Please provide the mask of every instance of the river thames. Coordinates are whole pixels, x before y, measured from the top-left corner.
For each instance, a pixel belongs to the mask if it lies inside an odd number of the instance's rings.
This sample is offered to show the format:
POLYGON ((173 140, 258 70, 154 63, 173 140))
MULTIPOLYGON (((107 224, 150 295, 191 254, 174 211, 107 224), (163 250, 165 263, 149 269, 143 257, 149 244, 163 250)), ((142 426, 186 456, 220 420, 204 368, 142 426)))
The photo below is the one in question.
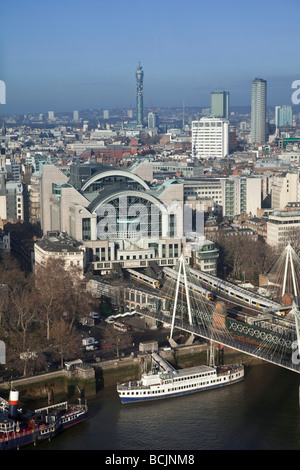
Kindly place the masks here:
POLYGON ((60 434, 52 440, 39 443, 36 447, 25 447, 29 450, 98 450, 111 455, 111 451, 145 451, 252 450, 300 450, 300 440, 299 375, 269 364, 260 364, 246 367, 246 374, 243 382, 227 387, 171 399, 125 405, 121 405, 115 387, 108 387, 99 391, 94 399, 89 401, 89 420, 60 434))

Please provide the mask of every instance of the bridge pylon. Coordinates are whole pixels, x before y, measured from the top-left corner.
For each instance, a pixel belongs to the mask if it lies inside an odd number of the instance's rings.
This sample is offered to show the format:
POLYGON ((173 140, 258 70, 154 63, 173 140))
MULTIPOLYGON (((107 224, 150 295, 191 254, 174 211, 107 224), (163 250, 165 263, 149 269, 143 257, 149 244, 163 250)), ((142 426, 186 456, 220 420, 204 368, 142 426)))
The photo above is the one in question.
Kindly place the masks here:
POLYGON ((179 287, 180 289, 181 274, 183 275, 185 291, 186 293, 187 306, 188 312, 188 316, 190 324, 192 324, 192 319, 191 308, 190 303, 189 290, 186 273, 186 265, 185 267, 186 262, 183 254, 182 254, 179 260, 178 270, 177 277, 175 295, 173 310, 172 318, 170 335, 170 339, 172 339, 174 329, 175 319, 177 309, 178 301, 179 287))
POLYGON ((279 303, 292 305, 293 301, 299 306, 299 295, 300 291, 299 287, 300 283, 300 259, 290 244, 288 244, 278 259, 274 266, 270 271, 268 275, 268 282, 267 291, 270 296, 279 303))
POLYGON ((299 308, 300 282, 300 258, 292 247, 289 242, 270 273, 269 285, 272 286, 270 290, 277 294, 282 304, 290 305, 291 307, 289 314, 294 316, 295 321, 296 337, 297 345, 294 341, 294 346, 297 352, 298 356, 300 356, 300 312, 299 308))
POLYGON ((293 293, 294 297, 297 307, 298 305, 298 286, 296 276, 295 268, 296 254, 290 244, 288 244, 285 250, 286 252, 286 258, 284 274, 282 290, 282 299, 286 293, 287 282, 288 278, 289 270, 290 268, 290 272, 293 290, 292 295, 293 293))

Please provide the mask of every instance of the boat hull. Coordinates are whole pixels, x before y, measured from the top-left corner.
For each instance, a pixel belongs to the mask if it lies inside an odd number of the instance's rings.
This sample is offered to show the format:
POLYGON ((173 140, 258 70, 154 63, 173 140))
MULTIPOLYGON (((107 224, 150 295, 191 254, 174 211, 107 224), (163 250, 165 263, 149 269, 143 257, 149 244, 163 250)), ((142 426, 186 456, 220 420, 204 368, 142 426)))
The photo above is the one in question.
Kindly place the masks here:
POLYGON ((0 433, 0 450, 9 450, 16 449, 31 444, 35 444, 40 441, 52 438, 70 427, 80 423, 88 419, 88 410, 86 406, 80 410, 77 408, 76 410, 72 409, 67 413, 60 416, 56 421, 49 425, 41 424, 35 428, 16 431, 12 431, 8 433, 0 433))
POLYGON ((34 431, 35 432, 31 433, 22 436, 18 435, 17 434, 15 438, 7 438, 9 439, 4 438, 0 439, 0 450, 10 450, 17 449, 24 446, 34 443, 38 440, 38 432, 34 431))
MULTIPOLYGON (((158 393, 154 395, 137 395, 131 396, 123 395, 119 394, 120 398, 122 404, 126 404, 164 399, 177 397, 210 390, 218 388, 221 388, 235 384, 242 381, 244 379, 244 375, 235 379, 233 379, 227 382, 215 384, 211 384, 204 386, 195 387, 194 389, 182 390, 166 393, 158 393)), ((139 393, 138 389, 136 393, 139 393)))
POLYGON ((82 413, 70 421, 69 422, 67 421, 62 423, 62 430, 68 429, 68 428, 72 426, 80 423, 87 420, 88 418, 88 411, 87 411, 83 413, 82 413))

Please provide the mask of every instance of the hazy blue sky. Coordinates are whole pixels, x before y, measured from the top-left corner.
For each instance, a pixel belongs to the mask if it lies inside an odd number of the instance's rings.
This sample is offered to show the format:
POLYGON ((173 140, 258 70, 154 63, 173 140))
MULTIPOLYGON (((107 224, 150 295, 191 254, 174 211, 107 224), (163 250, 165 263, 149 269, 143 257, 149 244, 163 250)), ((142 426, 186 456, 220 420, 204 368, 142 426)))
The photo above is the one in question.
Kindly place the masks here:
POLYGON ((2 2, 0 13, 1 22, 0 35, 0 78, 6 82, 6 105, 0 105, 0 113, 46 111, 51 109, 58 111, 93 108, 135 107, 136 94, 135 71, 139 61, 144 69, 144 106, 183 106, 210 106, 210 92, 217 89, 224 89, 230 92, 232 105, 250 105, 251 82, 256 76, 268 80, 268 105, 291 104, 291 82, 300 78, 299 43, 300 0, 294 0, 212 0, 159 0, 146 1, 128 0, 15 0, 10 2, 2 2))

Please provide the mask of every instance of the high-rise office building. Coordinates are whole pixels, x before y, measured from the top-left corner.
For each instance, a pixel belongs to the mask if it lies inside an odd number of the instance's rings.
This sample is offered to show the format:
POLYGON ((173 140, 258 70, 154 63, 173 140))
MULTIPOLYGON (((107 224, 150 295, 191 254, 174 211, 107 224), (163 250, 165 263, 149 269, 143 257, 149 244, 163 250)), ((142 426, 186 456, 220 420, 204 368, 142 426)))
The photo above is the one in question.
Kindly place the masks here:
POLYGON ((148 128, 151 129, 155 129, 156 127, 156 114, 153 112, 149 112, 148 115, 148 128))
POLYGON ((143 79, 144 73, 140 64, 137 68, 136 73, 136 77, 137 95, 136 100, 137 98, 137 125, 142 127, 143 123, 143 79))
POLYGON ((293 107, 284 105, 285 106, 276 106, 275 109, 275 123, 276 127, 292 126, 293 117, 292 112, 292 108, 293 107))
POLYGON ((215 117, 225 118, 228 119, 229 115, 229 92, 223 91, 214 91, 216 92, 211 92, 211 115, 215 117))
POLYGON ((76 122, 79 120, 79 112, 78 110, 74 110, 73 113, 73 121, 76 122))
POLYGON ((251 107, 251 137, 252 143, 263 144, 266 142, 266 114, 267 92, 267 81, 256 77, 252 82, 251 107))
POLYGON ((208 157, 224 158, 229 152, 229 121, 223 118, 218 118, 211 117, 207 118, 203 118, 198 121, 192 121, 192 142, 193 156, 200 158, 210 158, 208 157))

